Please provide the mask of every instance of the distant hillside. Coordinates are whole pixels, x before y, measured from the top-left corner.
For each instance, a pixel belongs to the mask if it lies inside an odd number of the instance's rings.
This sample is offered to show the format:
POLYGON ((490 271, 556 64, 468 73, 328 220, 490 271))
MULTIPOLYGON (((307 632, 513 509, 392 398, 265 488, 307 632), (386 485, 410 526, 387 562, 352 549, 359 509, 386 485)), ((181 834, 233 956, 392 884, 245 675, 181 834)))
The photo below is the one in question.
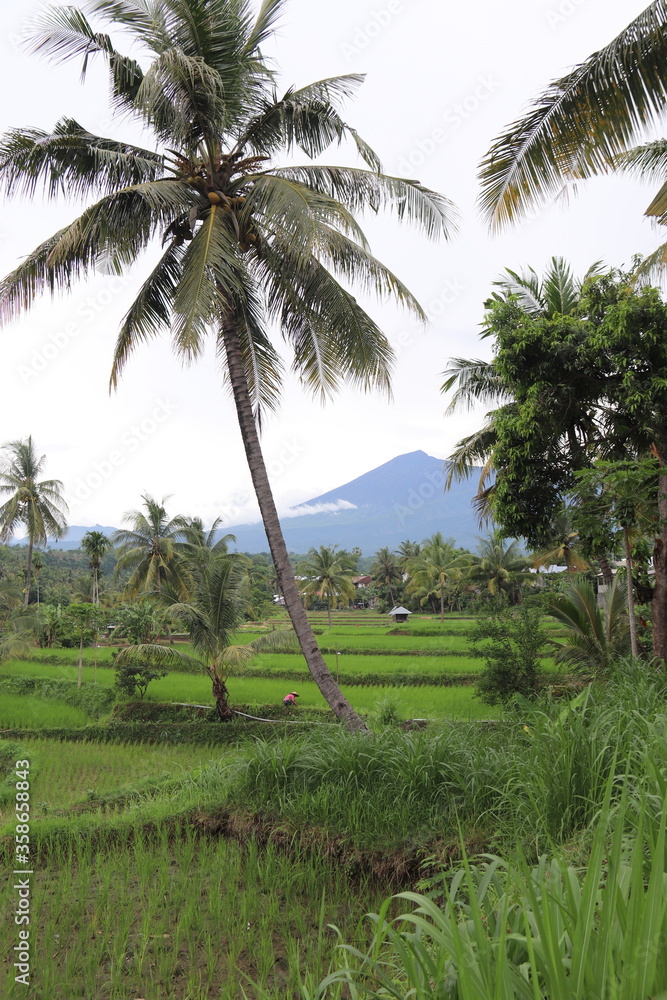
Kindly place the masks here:
MULTIPOLYGON (((477 474, 467 481, 455 483, 449 493, 444 493, 445 462, 420 451, 416 451, 395 458, 355 479, 291 509, 291 515, 281 519, 288 550, 302 554, 312 547, 335 544, 348 549, 358 546, 364 555, 372 555, 381 547, 395 548, 405 539, 420 541, 438 531, 462 546, 474 548, 480 533, 471 504, 476 488, 477 474)), ((237 535, 237 550, 253 553, 269 551, 262 523, 225 526, 224 531, 237 535)), ((49 542, 51 548, 78 549, 84 532, 95 529, 111 536, 115 528, 95 524, 94 528, 71 526, 66 538, 58 543, 49 542)))
MULTIPOLYGON (((334 544, 349 549, 358 546, 365 555, 371 555, 381 547, 395 548, 405 539, 420 541, 437 531, 455 540, 458 545, 475 548, 480 530, 470 503, 476 491, 477 475, 467 481, 455 483, 449 493, 443 493, 446 474, 445 461, 429 456, 424 451, 416 451, 395 458, 350 482, 344 484, 291 509, 293 516, 281 519, 288 549, 300 553, 317 546, 334 544)), ((262 524, 226 526, 225 530, 236 534, 238 551, 256 552, 269 550, 262 524)))

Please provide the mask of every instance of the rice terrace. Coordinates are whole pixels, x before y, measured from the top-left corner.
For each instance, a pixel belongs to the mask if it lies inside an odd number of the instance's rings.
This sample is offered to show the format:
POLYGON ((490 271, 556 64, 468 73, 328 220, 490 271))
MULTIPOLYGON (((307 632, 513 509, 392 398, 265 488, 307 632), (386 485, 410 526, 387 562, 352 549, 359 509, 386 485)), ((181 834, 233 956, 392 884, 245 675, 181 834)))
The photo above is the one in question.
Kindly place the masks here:
POLYGON ((444 4, 388 0, 84 0, 73 6, 32 1, 4 8, 1 77, 10 99, 0 111, 2 397, 0 471, 0 1000, 667 1000, 667 242, 667 142, 661 137, 667 90, 666 0, 444 4))

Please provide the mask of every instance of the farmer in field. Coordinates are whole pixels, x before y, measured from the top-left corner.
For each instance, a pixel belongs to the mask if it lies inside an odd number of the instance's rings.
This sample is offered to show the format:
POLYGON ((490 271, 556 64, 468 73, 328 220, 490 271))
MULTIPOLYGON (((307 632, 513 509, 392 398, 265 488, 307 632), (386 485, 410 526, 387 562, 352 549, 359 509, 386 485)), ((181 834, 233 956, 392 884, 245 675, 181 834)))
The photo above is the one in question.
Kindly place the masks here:
POLYGON ((295 700, 298 696, 298 692, 291 692, 283 698, 283 704, 288 712, 290 711, 292 707, 296 705, 296 700, 295 700))

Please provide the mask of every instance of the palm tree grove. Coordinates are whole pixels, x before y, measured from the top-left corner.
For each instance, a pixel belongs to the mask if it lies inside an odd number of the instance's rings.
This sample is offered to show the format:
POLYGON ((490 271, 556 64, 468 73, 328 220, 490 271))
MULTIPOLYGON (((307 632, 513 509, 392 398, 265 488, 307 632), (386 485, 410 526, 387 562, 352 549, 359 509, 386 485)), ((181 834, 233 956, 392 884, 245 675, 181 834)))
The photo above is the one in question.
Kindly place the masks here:
POLYGON ((469 6, 293 0, 81 0, 72 6, 35 1, 3 11, 6 106, 0 113, 0 321, 5 379, 0 444, 0 842, 7 874, 2 886, 0 995, 8 1000, 654 1000, 667 997, 667 279, 666 2, 633 0, 469 6))

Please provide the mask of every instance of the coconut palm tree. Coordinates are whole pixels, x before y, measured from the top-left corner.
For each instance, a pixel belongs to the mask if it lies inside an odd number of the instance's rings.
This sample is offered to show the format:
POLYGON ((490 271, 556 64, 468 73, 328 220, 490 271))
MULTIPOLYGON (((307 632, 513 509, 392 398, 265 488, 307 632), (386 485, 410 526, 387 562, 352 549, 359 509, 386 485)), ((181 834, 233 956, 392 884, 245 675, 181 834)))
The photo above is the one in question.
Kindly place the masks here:
POLYGON ((192 588, 192 579, 184 558, 176 547, 185 535, 187 522, 181 515, 169 519, 164 504, 170 497, 165 497, 159 502, 145 493, 142 497, 146 511, 130 510, 123 517, 130 527, 113 532, 112 541, 119 553, 115 573, 119 574, 126 569, 131 569, 132 573, 125 587, 124 596, 131 598, 143 592, 159 592, 168 584, 182 601, 186 599, 192 588))
POLYGON ((108 550, 112 549, 112 544, 108 537, 102 532, 92 530, 85 533, 81 540, 81 547, 89 558, 89 563, 93 573, 92 603, 99 606, 99 573, 102 559, 108 550))
POLYGON ((573 528, 571 516, 566 506, 553 520, 553 530, 551 536, 546 545, 540 552, 532 555, 533 565, 536 569, 556 564, 564 564, 570 577, 573 573, 585 571, 589 568, 589 564, 579 550, 581 544, 578 531, 573 528))
POLYGON ((662 121, 667 83, 667 4, 662 0, 655 0, 614 39, 560 79, 552 81, 525 115, 508 126, 492 145, 481 164, 481 203, 485 216, 494 230, 516 221, 545 198, 562 190, 572 180, 607 172, 615 167, 637 171, 647 178, 658 178, 663 185, 646 212, 663 220, 667 211, 667 186, 664 182, 667 159, 667 144, 664 139, 631 150, 649 125, 662 121))
POLYGON ((439 600, 441 621, 444 621, 445 590, 450 582, 460 580, 472 561, 470 554, 458 552, 450 542, 445 540, 441 533, 437 532, 422 544, 419 553, 408 565, 408 571, 410 575, 408 590, 425 600, 433 596, 439 600))
POLYGON ((516 587, 527 574, 531 561, 521 554, 519 542, 515 540, 509 541, 504 538, 500 530, 496 529, 489 537, 478 539, 478 559, 470 574, 471 578, 481 581, 492 597, 504 592, 515 595, 516 587))
POLYGON ((191 600, 187 602, 172 601, 176 594, 167 586, 162 596, 162 602, 172 618, 178 620, 187 630, 196 655, 193 657, 174 648, 152 643, 143 643, 128 647, 119 652, 117 662, 129 662, 136 658, 162 666, 171 667, 186 664, 206 672, 211 679, 217 714, 224 722, 232 718, 227 683, 230 670, 241 667, 259 651, 274 646, 285 647, 295 635, 291 629, 278 630, 244 645, 234 644, 233 638, 243 620, 246 605, 244 597, 244 581, 246 569, 243 556, 218 552, 204 567, 191 600))
POLYGON ((395 585, 402 581, 402 575, 396 559, 396 553, 390 551, 388 547, 379 549, 375 556, 375 560, 370 570, 373 582, 380 586, 385 587, 389 592, 392 607, 395 606, 395 602, 392 584, 395 585))
POLYGON ((216 535, 219 531, 222 523, 222 518, 216 518, 209 530, 205 529, 202 519, 198 517, 184 518, 183 540, 179 544, 179 552, 184 556, 193 575, 201 573, 214 557, 227 552, 229 544, 236 541, 236 537, 232 534, 228 533, 216 539, 216 535))
POLYGON ((331 612, 332 601, 336 606, 340 600, 351 600, 355 593, 355 587, 352 581, 353 567, 348 556, 344 553, 336 553, 336 546, 330 547, 322 546, 318 549, 312 548, 309 552, 306 560, 299 565, 299 573, 305 577, 301 588, 304 596, 308 599, 316 597, 327 602, 328 626, 332 625, 331 612))
POLYGON ((0 462, 0 495, 10 494, 9 499, 0 506, 0 542, 7 543, 21 524, 26 527, 28 551, 25 588, 23 598, 23 609, 27 608, 30 595, 33 549, 35 545, 45 545, 49 536, 55 539, 63 538, 67 530, 66 516, 67 506, 62 496, 63 483, 58 480, 38 480, 45 463, 45 456, 37 455, 30 435, 27 439, 12 441, 3 446, 7 453, 0 462))
POLYGON ((29 196, 42 181, 50 194, 101 195, 80 217, 40 245, 0 286, 0 310, 6 318, 24 309, 42 289, 66 286, 104 260, 108 269, 125 269, 152 241, 161 239, 165 250, 121 324, 112 370, 113 387, 136 344, 171 330, 174 348, 185 360, 200 357, 206 335, 211 335, 231 386, 248 463, 284 599, 312 674, 333 711, 353 728, 363 726, 332 679, 309 626, 290 566, 259 442, 259 420, 278 405, 285 368, 268 332, 277 325, 293 351, 292 367, 310 391, 327 398, 343 383, 388 391, 392 351, 384 335, 348 289, 348 283, 395 300, 423 319, 423 311, 404 284, 373 256, 354 213, 387 209, 420 227, 429 238, 452 233, 452 204, 414 181, 383 175, 378 157, 341 115, 342 102, 363 82, 358 74, 329 78, 278 96, 276 77, 261 50, 271 36, 286 0, 263 0, 254 18, 250 0, 175 0, 128 2, 93 0, 82 10, 72 6, 49 8, 34 25, 34 49, 56 61, 82 58, 84 73, 90 59, 99 56, 110 69, 112 103, 118 111, 139 120, 155 137, 157 151, 93 135, 71 118, 62 119, 50 134, 37 129, 13 130, 0 142, 0 176, 7 190, 29 196), (365 164, 365 169, 317 164, 276 165, 277 154, 298 152, 312 159, 345 140, 352 141, 365 164), (147 66, 118 52, 106 27, 132 37, 147 66))
POLYGON ((546 611, 565 627, 561 635, 562 641, 553 641, 555 662, 567 664, 581 672, 596 674, 607 672, 615 659, 631 653, 630 632, 627 613, 625 587, 617 575, 606 594, 604 609, 598 606, 593 588, 588 581, 583 580, 572 583, 564 593, 547 595, 546 611))

